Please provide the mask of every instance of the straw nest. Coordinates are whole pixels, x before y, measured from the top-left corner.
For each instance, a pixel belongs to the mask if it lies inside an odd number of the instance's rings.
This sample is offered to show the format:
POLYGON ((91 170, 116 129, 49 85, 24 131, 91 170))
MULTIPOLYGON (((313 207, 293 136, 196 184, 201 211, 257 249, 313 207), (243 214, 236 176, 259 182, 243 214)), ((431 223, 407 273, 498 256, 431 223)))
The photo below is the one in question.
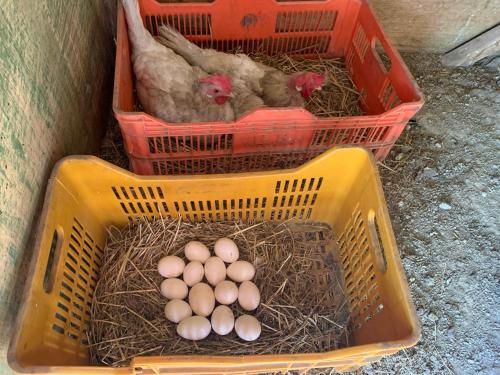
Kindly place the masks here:
POLYGON ((270 66, 289 74, 306 71, 325 74, 327 78, 326 82, 321 91, 315 91, 311 97, 307 100, 305 108, 313 114, 319 117, 334 117, 357 116, 362 115, 362 111, 359 105, 360 101, 360 96, 341 58, 336 58, 324 59, 319 57, 316 59, 305 59, 293 58, 286 54, 272 55, 268 55, 260 52, 256 52, 249 55, 256 61, 270 66))
MULTIPOLYGON (((330 228, 322 223, 305 224, 261 222, 253 224, 231 223, 191 223, 176 219, 163 219, 152 222, 142 221, 133 226, 122 229, 110 228, 100 276, 93 298, 89 336, 91 357, 94 363, 125 367, 133 357, 141 355, 198 354, 222 355, 321 352, 347 345, 349 315, 337 265, 332 251, 334 247, 330 228), (261 291, 261 304, 253 313, 262 324, 262 335, 254 342, 244 342, 233 332, 225 336, 218 336, 212 332, 208 338, 196 342, 183 339, 176 334, 175 325, 167 320, 164 315, 166 300, 159 292, 159 285, 163 278, 157 273, 157 262, 165 255, 182 255, 184 245, 190 240, 198 240, 213 248, 216 238, 231 237, 239 246, 240 258, 252 262, 257 270, 254 281, 261 291)), ((243 313, 236 302, 231 308, 237 317, 243 313)))
MULTIPOLYGON (((259 50, 248 54, 252 59, 258 62, 275 68, 289 74, 306 71, 320 73, 326 75, 326 81, 321 91, 315 91, 310 98, 306 100, 305 108, 313 114, 319 117, 336 117, 359 116, 363 114, 360 105, 361 94, 357 91, 342 58, 331 58, 327 59, 319 57, 315 59, 294 58, 286 54, 269 55, 259 50)), ((143 109, 138 100, 136 103, 136 110, 142 111, 143 109)), ((241 53, 241 49, 236 49, 231 53, 241 53)))
MULTIPOLYGON (((294 58, 284 54, 270 56, 261 52, 255 52, 249 55, 257 61, 271 66, 290 74, 301 71, 309 71, 326 74, 327 80, 321 91, 315 91, 311 97, 307 100, 305 108, 318 117, 341 117, 363 115, 359 105, 360 97, 342 60, 343 59, 302 59, 294 58)), ((121 167, 127 168, 128 162, 125 152, 123 141, 118 125, 115 121, 111 120, 99 154, 100 157, 121 167)), ((272 155, 276 161, 266 169, 295 167, 310 159, 313 155, 305 156, 301 153, 292 158, 288 153, 284 155, 272 155), (284 163, 278 162, 278 158, 282 158, 284 163)), ((245 171, 248 165, 221 166, 222 161, 218 161, 214 170, 208 169, 205 173, 211 173, 245 171)), ((199 149, 192 145, 188 136, 184 140, 181 136, 174 145, 180 151, 191 151, 199 149)), ((167 138, 156 137, 150 140, 150 149, 165 150, 163 142, 167 142, 167 138)), ((136 100, 135 111, 143 111, 142 105, 136 100)), ((156 174, 167 174, 167 171, 157 170, 156 174)), ((232 52, 242 52, 237 50, 232 52)))

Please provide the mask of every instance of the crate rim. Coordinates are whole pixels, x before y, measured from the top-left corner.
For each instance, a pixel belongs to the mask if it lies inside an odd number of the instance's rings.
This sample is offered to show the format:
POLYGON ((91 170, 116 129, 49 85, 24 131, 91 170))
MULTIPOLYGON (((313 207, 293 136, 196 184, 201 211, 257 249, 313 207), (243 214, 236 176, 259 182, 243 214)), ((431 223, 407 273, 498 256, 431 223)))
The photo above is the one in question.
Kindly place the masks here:
MULTIPOLYGON (((318 117, 306 109, 301 107, 269 107, 257 108, 240 117, 234 121, 191 122, 181 123, 175 123, 169 122, 151 115, 143 111, 125 111, 119 108, 118 104, 113 99, 113 110, 117 116, 126 116, 140 118, 147 118, 156 121, 166 127, 179 127, 190 125, 202 128, 221 125, 224 126, 232 125, 237 126, 241 123, 249 122, 256 113, 280 112, 287 111, 298 113, 300 112, 304 117, 314 121, 323 122, 334 121, 339 119, 346 120, 350 120, 363 119, 363 121, 373 120, 374 125, 378 119, 390 116, 401 111, 402 108, 407 107, 421 106, 425 103, 422 95, 417 101, 401 103, 397 106, 379 114, 351 116, 340 116, 318 117)), ((353 127, 352 123, 350 126, 343 125, 344 128, 353 127)))

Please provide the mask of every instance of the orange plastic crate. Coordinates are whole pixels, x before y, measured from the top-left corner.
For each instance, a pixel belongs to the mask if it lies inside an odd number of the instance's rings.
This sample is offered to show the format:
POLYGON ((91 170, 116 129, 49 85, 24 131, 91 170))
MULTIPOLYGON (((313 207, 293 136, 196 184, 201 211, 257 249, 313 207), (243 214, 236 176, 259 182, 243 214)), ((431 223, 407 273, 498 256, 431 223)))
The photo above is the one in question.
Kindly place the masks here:
POLYGON ((153 35, 157 35, 158 24, 169 23, 198 45, 224 51, 240 48, 245 52, 260 49, 270 54, 283 53, 311 58, 320 57, 342 57, 362 98, 363 116, 318 118, 302 108, 269 108, 259 109, 232 123, 217 122, 207 123, 171 124, 142 112, 134 112, 133 76, 126 22, 121 5, 118 14, 118 31, 113 108, 121 129, 132 170, 139 174, 197 174, 260 170, 295 167, 338 144, 361 145, 373 151, 376 159, 382 159, 387 155, 409 120, 423 106, 423 97, 402 59, 390 43, 368 4, 363 0, 338 0, 281 2, 273 0, 246 1, 230 0, 217 0, 212 3, 161 4, 154 0, 139 0, 144 23, 153 35), (377 51, 377 44, 383 48, 386 58, 382 59, 377 51), (385 67, 386 60, 390 59, 390 68, 385 67))

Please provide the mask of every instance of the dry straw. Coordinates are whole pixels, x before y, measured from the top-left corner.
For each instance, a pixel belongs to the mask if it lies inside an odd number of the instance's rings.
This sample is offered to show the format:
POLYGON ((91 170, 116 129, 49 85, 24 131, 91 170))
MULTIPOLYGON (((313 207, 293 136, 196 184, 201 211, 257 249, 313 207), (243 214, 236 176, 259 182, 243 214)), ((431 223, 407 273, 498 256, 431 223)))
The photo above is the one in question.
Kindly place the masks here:
MULTIPOLYGON (((334 247, 330 228, 322 223, 304 224, 263 222, 254 224, 230 223, 190 223, 175 219, 165 219, 153 222, 141 221, 137 225, 120 230, 115 228, 110 229, 100 278, 97 284, 92 305, 89 339, 93 363, 120 366, 126 366, 134 356, 145 355, 198 354, 225 355, 321 352, 347 345, 349 315, 337 265, 332 251, 334 247), (165 298, 160 295, 159 286, 162 279, 157 272, 157 264, 160 258, 166 255, 183 255, 183 247, 189 240, 199 240, 211 247, 218 237, 231 237, 239 246, 241 259, 248 260, 256 266, 257 272, 254 280, 261 292, 261 305, 252 313, 262 322, 262 334, 258 340, 250 343, 242 341, 233 332, 226 336, 218 336, 212 332, 208 338, 195 342, 180 338, 176 333, 174 324, 167 321, 164 315, 165 298)), ((231 308, 237 317, 243 313, 236 302, 231 308)))
MULTIPOLYGON (((316 59, 298 59, 285 54, 271 56, 258 51, 250 54, 253 59, 281 70, 288 74, 303 71, 309 71, 326 74, 327 80, 321 91, 315 91, 306 102, 306 109, 318 117, 341 117, 362 115, 362 111, 359 105, 360 101, 360 95, 356 90, 342 59, 338 58, 324 59, 320 57, 316 59)), ((111 123, 108 128, 107 135, 103 143, 99 156, 123 168, 127 168, 128 164, 119 127, 116 123, 111 123)), ((276 156, 276 162, 267 169, 274 169, 295 167, 310 159, 310 156, 300 153, 293 157, 288 153, 283 156, 276 156), (300 160, 296 158, 305 158, 300 160)), ((175 150, 188 152, 198 150, 199 146, 193 146, 189 137, 179 137, 175 143, 175 150)), ((216 163, 216 170, 208 168, 207 173, 215 173, 231 171, 235 172, 248 170, 246 165, 221 166, 222 160, 216 163)), ((151 151, 155 149, 162 150, 169 148, 162 142, 168 142, 167 138, 155 137, 150 140, 151 151)), ((135 105, 135 111, 144 111, 138 100, 135 105)), ((157 170, 156 174, 167 174, 167 170, 157 170)))
POLYGON ((363 115, 359 105, 360 99, 360 95, 355 88, 354 84, 341 58, 322 59, 319 54, 317 59, 304 59, 294 58, 284 54, 271 56, 260 52, 256 52, 250 55, 255 60, 280 70, 288 74, 307 71, 325 74, 327 78, 326 82, 321 91, 315 91, 311 97, 306 103, 306 109, 316 116, 323 117, 335 117, 356 116, 363 115))

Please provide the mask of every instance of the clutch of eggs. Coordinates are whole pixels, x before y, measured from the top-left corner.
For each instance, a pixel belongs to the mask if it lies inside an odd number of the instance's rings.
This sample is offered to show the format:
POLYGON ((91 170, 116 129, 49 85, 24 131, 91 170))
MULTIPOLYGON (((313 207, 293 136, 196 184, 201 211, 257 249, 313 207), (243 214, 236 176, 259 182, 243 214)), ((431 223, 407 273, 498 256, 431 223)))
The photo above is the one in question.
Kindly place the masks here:
POLYGON ((170 300, 165 307, 165 318, 177 324, 177 332, 181 337, 191 340, 200 340, 206 338, 212 329, 219 335, 227 335, 234 329, 237 335, 245 341, 255 341, 261 334, 261 325, 255 317, 248 315, 242 315, 235 320, 233 313, 228 306, 238 300, 239 305, 245 310, 251 311, 257 308, 260 302, 260 292, 256 285, 251 281, 255 275, 255 267, 247 261, 239 260, 239 250, 235 242, 228 238, 220 238, 214 245, 215 256, 211 256, 210 251, 207 246, 198 241, 192 241, 187 243, 184 248, 184 254, 187 259, 188 263, 178 256, 166 256, 159 260, 158 271, 165 279, 160 286, 161 294, 170 300), (215 302, 221 304, 215 308, 215 302), (183 300, 187 297, 189 303, 183 300), (204 277, 208 283, 203 282, 204 277), (235 282, 240 283, 239 288, 235 282), (226 263, 229 264, 226 270, 226 263))

